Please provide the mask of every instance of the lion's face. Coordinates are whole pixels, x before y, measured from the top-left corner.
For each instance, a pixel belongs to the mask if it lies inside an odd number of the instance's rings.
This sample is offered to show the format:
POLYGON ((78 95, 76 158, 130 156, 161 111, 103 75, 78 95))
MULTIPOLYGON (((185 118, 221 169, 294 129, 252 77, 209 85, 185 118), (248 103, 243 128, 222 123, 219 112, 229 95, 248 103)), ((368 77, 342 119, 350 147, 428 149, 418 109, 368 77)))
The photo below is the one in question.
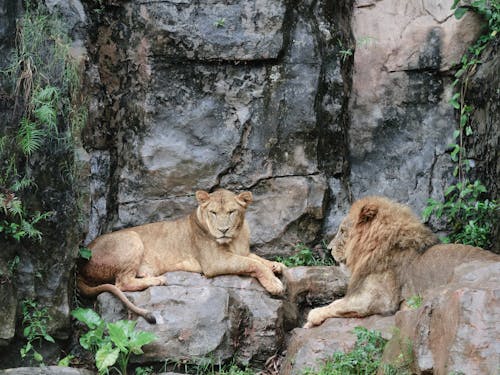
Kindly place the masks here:
POLYGON ((252 201, 252 194, 249 192, 244 192, 237 195, 227 190, 219 190, 210 194, 204 191, 199 191, 195 193, 199 204, 198 211, 198 217, 200 221, 219 244, 225 244, 230 243, 239 232, 244 221, 244 216, 246 208, 252 201))
POLYGON ((331 250, 331 253, 336 262, 340 264, 345 264, 346 260, 346 253, 345 255, 346 247, 346 243, 349 236, 350 231, 352 227, 352 220, 347 216, 340 225, 336 235, 329 244, 327 248, 331 250))

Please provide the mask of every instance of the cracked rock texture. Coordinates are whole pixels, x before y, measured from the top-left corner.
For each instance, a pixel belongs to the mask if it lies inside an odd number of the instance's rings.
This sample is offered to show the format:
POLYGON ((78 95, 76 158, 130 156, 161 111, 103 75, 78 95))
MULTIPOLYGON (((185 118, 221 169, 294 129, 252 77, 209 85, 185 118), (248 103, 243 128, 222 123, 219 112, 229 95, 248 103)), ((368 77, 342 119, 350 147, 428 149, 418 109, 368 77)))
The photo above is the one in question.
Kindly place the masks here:
POLYGON ((325 1, 213 1, 207 2, 178 1, 106 2, 87 6, 91 27, 87 76, 91 104, 90 123, 84 137, 93 173, 90 184, 90 219, 86 242, 107 231, 154 221, 177 218, 195 208, 194 192, 199 189, 212 190, 220 187, 254 192, 255 201, 248 210, 253 250, 263 256, 290 255, 299 241, 311 245, 330 239, 352 200, 368 194, 383 194, 409 204, 419 213, 430 197, 441 199, 444 186, 450 182, 452 167, 447 149, 455 127, 455 113, 448 101, 452 93, 450 68, 479 33, 479 21, 470 13, 458 22, 449 10, 453 0, 439 3, 424 1, 343 1, 332 3, 325 1))

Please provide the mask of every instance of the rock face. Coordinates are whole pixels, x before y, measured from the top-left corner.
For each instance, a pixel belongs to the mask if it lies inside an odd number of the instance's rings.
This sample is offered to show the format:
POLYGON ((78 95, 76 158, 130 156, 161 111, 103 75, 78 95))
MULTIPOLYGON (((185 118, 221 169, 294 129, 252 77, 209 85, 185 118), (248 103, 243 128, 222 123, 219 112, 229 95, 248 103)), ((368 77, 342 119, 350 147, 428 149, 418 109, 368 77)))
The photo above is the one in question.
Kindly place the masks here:
POLYGON ((413 347, 414 370, 416 374, 449 374, 456 371, 467 374, 493 374, 497 372, 500 361, 500 334, 498 327, 500 316, 500 283, 500 263, 481 264, 474 262, 457 268, 452 282, 444 287, 433 290, 418 310, 401 311, 396 314, 396 324, 399 334, 390 341, 383 356, 387 363, 395 363, 405 347, 401 342, 409 342, 413 347))
MULTIPOLYGON (((167 273, 168 286, 153 287, 139 293, 126 293, 133 302, 153 312, 157 320, 157 325, 150 325, 140 317, 137 329, 150 331, 159 336, 157 340, 145 348, 145 354, 134 360, 144 362, 160 362, 167 358, 179 361, 187 359, 194 362, 211 357, 218 363, 232 358, 240 363, 246 364, 250 362, 262 365, 266 360, 280 349, 284 336, 283 322, 285 318, 286 307, 284 301, 271 298, 255 279, 249 277, 229 276, 219 276, 210 280, 198 274, 186 272, 167 273)), ((104 319, 110 321, 127 318, 127 312, 118 299, 106 293, 99 296, 99 308, 104 319)))
MULTIPOLYGON (((152 287, 142 292, 125 293, 134 303, 153 312, 157 321, 157 325, 150 325, 140 317, 136 329, 152 331, 159 337, 145 349, 145 354, 134 360, 144 362, 160 362, 166 358, 180 361, 187 359, 195 362, 210 357, 218 362, 231 358, 238 363, 262 366, 268 358, 281 351, 284 344, 285 332, 302 323, 302 306, 316 304, 320 301, 332 301, 336 295, 343 295, 346 287, 346 278, 337 267, 300 267, 286 270, 283 277, 288 289, 286 299, 272 298, 254 278, 239 276, 218 276, 212 279, 208 279, 196 273, 182 272, 171 272, 166 274, 168 286, 152 287)), ((103 293, 98 298, 98 307, 103 318, 108 321, 114 321, 128 317, 128 312, 117 298, 108 293, 103 293)))
POLYGON ((470 13, 458 22, 452 15, 452 0, 442 2, 382 0, 378 1, 357 1, 354 7, 352 26, 357 45, 354 57, 352 94, 349 103, 351 123, 349 128, 351 172, 350 181, 355 198, 370 194, 385 195, 409 204, 418 212, 424 207, 428 198, 442 199, 444 186, 448 183, 452 168, 446 148, 451 141, 455 122, 454 108, 448 103, 452 93, 450 84, 451 77, 447 72, 454 63, 458 62, 461 56, 478 35, 479 30, 477 21, 470 13))
POLYGON ((340 318, 328 319, 319 327, 308 329, 297 328, 293 331, 287 347, 287 352, 280 373, 282 375, 300 375, 307 369, 314 369, 318 370, 324 362, 336 352, 348 352, 353 349, 356 339, 354 328, 360 326, 372 330, 376 330, 382 332, 383 337, 387 339, 390 338, 394 327, 394 316, 385 317, 375 316, 362 319, 348 319, 340 318))
POLYGON ((238 190, 251 190, 256 198, 248 213, 252 232, 252 243, 257 253, 270 255, 289 254, 298 242, 310 243, 319 240, 329 194, 327 177, 342 173, 346 160, 344 115, 348 78, 343 73, 337 38, 347 39, 350 3, 346 1, 334 6, 321 2, 292 4, 282 1, 216 1, 206 5, 189 2, 126 2, 118 9, 111 7, 100 12, 90 9, 96 31, 92 46, 93 67, 89 71, 90 90, 95 99, 86 136, 86 147, 94 161, 106 157, 108 168, 100 168, 91 189, 93 204, 88 240, 105 231, 180 216, 190 211, 195 206, 194 193, 197 189, 211 190, 220 187, 238 190), (320 156, 327 152, 333 155, 330 160, 320 156))

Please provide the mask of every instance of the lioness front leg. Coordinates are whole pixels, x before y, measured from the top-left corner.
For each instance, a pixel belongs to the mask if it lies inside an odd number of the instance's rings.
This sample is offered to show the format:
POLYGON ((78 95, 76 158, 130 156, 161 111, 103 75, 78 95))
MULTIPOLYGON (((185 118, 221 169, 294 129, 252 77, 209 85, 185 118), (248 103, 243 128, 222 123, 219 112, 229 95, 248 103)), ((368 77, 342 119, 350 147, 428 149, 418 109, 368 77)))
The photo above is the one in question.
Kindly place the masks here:
POLYGON ((279 262, 273 261, 268 260, 259 256, 255 254, 252 253, 247 256, 250 258, 256 260, 262 263, 269 268, 275 273, 277 274, 281 274, 287 267, 283 264, 279 262))
POLYGON ((284 292, 284 287, 282 283, 273 273, 270 268, 258 261, 245 256, 235 255, 228 255, 224 259, 203 269, 203 273, 208 277, 226 274, 247 275, 255 277, 268 292, 273 295, 282 295, 284 292))

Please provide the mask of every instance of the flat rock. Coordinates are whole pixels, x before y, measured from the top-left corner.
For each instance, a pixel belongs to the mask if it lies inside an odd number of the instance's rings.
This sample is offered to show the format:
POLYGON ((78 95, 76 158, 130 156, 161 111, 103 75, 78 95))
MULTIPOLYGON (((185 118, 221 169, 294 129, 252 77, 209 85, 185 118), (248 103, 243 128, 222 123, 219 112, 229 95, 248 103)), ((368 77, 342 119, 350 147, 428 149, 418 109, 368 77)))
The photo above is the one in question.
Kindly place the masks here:
MULTIPOLYGON (((149 288, 143 292, 125 293, 134 303, 153 312, 157 320, 157 325, 150 325, 143 318, 138 318, 137 329, 155 333, 159 339, 144 348, 145 354, 133 359, 134 362, 143 362, 162 361, 166 358, 181 360, 189 359, 193 361, 209 357, 222 361, 233 358, 240 363, 262 363, 279 349, 283 341, 283 300, 271 298, 255 279, 249 277, 233 276, 219 276, 212 279, 208 279, 196 273, 182 272, 172 272, 166 274, 168 285, 149 288)), ((103 293, 98 297, 99 309, 104 320, 113 321, 130 317, 119 301, 109 293, 103 293)))

